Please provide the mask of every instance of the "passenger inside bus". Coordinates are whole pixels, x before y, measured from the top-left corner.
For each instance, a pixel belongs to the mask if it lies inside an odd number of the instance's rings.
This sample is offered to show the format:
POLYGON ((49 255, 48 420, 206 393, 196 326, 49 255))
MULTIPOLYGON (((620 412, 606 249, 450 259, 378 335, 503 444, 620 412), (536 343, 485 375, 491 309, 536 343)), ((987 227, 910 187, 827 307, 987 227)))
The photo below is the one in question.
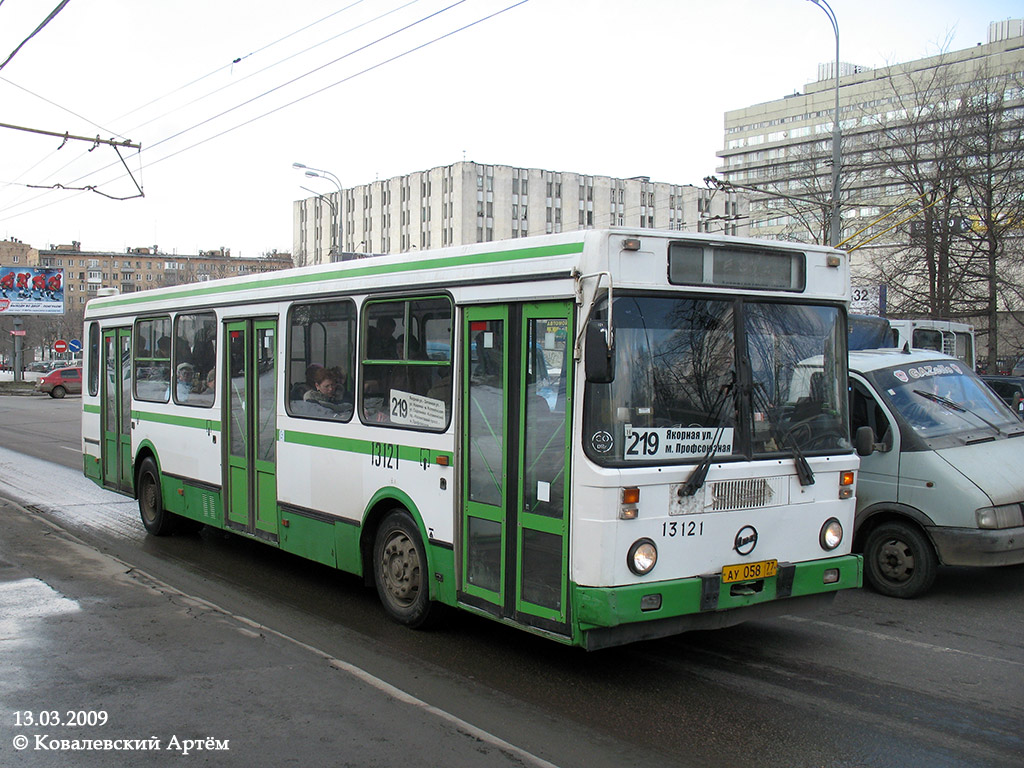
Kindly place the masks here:
POLYGON ((321 368, 315 371, 313 378, 313 388, 304 394, 303 401, 328 410, 346 418, 351 415, 353 400, 351 391, 347 391, 340 383, 336 370, 321 368))

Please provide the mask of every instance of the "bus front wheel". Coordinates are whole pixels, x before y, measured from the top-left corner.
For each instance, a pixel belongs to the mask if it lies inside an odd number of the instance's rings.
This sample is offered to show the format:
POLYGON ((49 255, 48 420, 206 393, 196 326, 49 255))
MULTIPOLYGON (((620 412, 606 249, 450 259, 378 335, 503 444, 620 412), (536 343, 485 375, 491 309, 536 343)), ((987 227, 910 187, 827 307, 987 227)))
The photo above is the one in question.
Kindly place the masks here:
POLYGON ((931 544, 924 533, 914 526, 900 521, 893 521, 881 524, 869 533, 864 546, 865 575, 870 585, 881 594, 899 598, 912 598, 921 595, 931 587, 937 572, 937 557, 931 544))
POLYGON ((174 515, 163 508, 159 472, 154 460, 146 457, 140 465, 138 480, 138 499, 141 519, 144 526, 149 533, 158 536, 164 536, 173 533, 174 525, 174 515))
POLYGON ((393 510, 385 516, 376 532, 374 550, 374 575, 377 592, 389 616, 399 623, 412 628, 425 627, 432 612, 427 575, 427 558, 415 523, 404 510, 393 510))

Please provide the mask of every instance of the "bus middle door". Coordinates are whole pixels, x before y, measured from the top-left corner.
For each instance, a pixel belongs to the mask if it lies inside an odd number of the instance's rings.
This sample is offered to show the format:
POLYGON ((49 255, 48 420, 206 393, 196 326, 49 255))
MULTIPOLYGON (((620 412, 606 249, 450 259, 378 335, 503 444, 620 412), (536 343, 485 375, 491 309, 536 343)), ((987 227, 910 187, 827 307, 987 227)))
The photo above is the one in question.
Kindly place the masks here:
POLYGON ((227 388, 225 425, 227 432, 225 443, 227 455, 224 483, 228 494, 225 503, 226 523, 229 528, 274 541, 278 539, 276 472, 276 386, 277 382, 276 347, 276 320, 251 319, 226 323, 227 352, 225 373, 222 377, 227 388))

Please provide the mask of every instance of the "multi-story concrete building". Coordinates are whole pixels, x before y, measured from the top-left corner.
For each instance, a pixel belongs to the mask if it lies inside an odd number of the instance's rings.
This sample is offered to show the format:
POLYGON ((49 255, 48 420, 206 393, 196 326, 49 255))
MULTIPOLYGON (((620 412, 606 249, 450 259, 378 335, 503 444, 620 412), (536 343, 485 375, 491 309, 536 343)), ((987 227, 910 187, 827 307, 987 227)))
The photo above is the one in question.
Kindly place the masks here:
POLYGON ((293 213, 295 264, 314 264, 375 253, 395 253, 590 228, 626 226, 746 235, 746 193, 722 192, 686 185, 651 181, 648 177, 616 178, 463 161, 294 202, 293 213), (340 242, 339 252, 332 254, 332 243, 340 242), (341 240, 335 236, 340 218, 341 240))
MULTIPOLYGON (((872 158, 895 126, 921 116, 923 110, 950 110, 959 95, 975 88, 998 90, 1006 110, 1024 109, 1024 94, 1019 86, 1024 80, 1024 22, 1019 19, 991 23, 987 44, 874 70, 844 62, 840 67, 839 93, 843 183, 842 236, 849 236, 889 209, 914 197, 892 168, 872 158), (929 89, 945 95, 940 103, 928 103, 929 89)), ((819 66, 819 79, 795 94, 725 113, 725 146, 717 154, 722 160, 717 172, 722 180, 751 188, 750 233, 754 236, 823 240, 829 229, 827 220, 831 198, 832 135, 835 106, 835 63, 819 66), (826 205, 806 204, 783 195, 821 201, 826 205)))
MULTIPOLYGON (((231 257, 230 250, 221 248, 192 255, 167 254, 160 252, 158 246, 129 248, 124 252, 82 250, 80 242, 74 241, 70 244, 53 245, 45 249, 29 249, 35 255, 25 265, 64 268, 65 306, 69 309, 80 308, 102 288, 114 288, 124 293, 184 283, 290 268, 292 263, 290 254, 274 254, 263 257, 231 257)), ((10 261, 0 259, 0 264, 11 265, 10 261)))

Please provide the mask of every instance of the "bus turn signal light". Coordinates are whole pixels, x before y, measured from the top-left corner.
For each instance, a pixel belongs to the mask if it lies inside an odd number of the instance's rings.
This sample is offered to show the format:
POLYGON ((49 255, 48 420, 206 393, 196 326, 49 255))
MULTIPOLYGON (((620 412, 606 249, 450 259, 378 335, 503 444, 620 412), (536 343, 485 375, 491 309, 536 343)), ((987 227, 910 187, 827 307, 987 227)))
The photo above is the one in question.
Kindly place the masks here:
POLYGON ((621 491, 621 502, 619 515, 619 519, 627 520, 636 519, 638 516, 638 506, 640 493, 639 488, 635 487, 623 488, 621 491))

